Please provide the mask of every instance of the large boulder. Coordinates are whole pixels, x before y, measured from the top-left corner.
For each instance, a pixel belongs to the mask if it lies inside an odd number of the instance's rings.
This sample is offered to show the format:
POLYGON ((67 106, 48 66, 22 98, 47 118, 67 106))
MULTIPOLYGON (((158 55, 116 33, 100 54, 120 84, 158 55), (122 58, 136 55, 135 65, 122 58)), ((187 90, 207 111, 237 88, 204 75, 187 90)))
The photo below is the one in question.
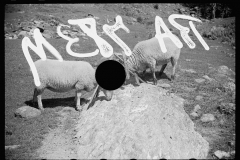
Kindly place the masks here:
POLYGON ((166 90, 156 86, 148 84, 142 84, 138 87, 134 87, 130 84, 122 89, 115 90, 114 95, 111 101, 105 101, 102 92, 99 94, 101 101, 98 100, 93 106, 86 111, 83 111, 76 127, 77 153, 79 157, 83 158, 98 159, 102 158, 113 159, 128 159, 133 158, 137 159, 156 158, 179 159, 191 159, 189 158, 203 159, 207 157, 209 146, 208 142, 197 132, 194 129, 194 124, 184 110, 183 106, 184 102, 183 98, 178 97, 171 93, 169 94, 166 90))

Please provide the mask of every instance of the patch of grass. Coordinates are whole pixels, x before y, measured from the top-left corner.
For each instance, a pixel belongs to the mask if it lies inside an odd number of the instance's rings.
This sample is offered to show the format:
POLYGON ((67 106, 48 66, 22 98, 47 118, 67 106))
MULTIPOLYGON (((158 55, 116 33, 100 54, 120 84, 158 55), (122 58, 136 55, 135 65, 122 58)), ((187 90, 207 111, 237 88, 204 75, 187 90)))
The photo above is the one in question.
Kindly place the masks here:
POLYGON ((152 21, 147 21, 149 22, 146 22, 147 27, 148 25, 152 25, 156 22, 152 21))
POLYGON ((5 155, 6 159, 20 159, 35 158, 37 157, 33 157, 33 154, 36 149, 40 147, 45 134, 47 134, 50 129, 54 129, 58 126, 59 122, 58 117, 60 116, 56 113, 56 109, 45 109, 45 111, 38 117, 30 119, 27 119, 15 118, 16 123, 12 123, 12 126, 8 126, 6 130, 5 137, 5 141, 8 142, 4 145, 21 145, 18 149, 12 150, 5 150, 5 155))

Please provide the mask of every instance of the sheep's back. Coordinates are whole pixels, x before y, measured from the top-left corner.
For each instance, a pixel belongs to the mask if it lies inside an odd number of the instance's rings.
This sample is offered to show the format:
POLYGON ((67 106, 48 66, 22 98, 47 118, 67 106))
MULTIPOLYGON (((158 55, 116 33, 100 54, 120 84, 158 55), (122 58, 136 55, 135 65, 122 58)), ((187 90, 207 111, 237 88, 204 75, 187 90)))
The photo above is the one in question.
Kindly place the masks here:
POLYGON ((60 62, 57 60, 48 60, 44 61, 40 60, 35 62, 36 67, 40 78, 40 82, 46 83, 49 84, 54 84, 58 85, 58 89, 60 84, 66 87, 72 87, 72 85, 77 83, 79 80, 82 84, 87 85, 89 85, 94 82, 95 84, 95 71, 91 65, 87 62, 81 61, 66 61, 60 62))
POLYGON ((133 52, 135 52, 138 54, 145 54, 143 55, 147 58, 145 59, 149 59, 153 58, 158 61, 162 61, 167 60, 174 56, 178 56, 178 53, 180 53, 180 49, 178 48, 177 47, 169 37, 165 37, 163 38, 165 46, 166 46, 167 52, 165 53, 163 53, 160 47, 160 45, 157 38, 155 37, 152 38, 148 40, 142 41, 140 42, 134 47, 133 52))

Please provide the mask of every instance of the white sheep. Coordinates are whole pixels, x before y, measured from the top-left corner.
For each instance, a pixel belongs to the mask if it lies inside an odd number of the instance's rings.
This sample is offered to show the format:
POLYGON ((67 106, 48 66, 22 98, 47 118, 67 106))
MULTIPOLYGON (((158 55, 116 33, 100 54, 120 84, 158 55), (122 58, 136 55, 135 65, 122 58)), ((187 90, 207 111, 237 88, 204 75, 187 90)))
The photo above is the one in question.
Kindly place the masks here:
MULTIPOLYGON (((41 84, 40 86, 35 86, 33 98, 33 102, 34 102, 38 101, 38 105, 39 109, 44 110, 43 107, 41 99, 41 95, 46 88, 54 92, 65 92, 69 91, 73 89, 76 89, 76 97, 75 95, 76 106, 77 110, 80 110, 80 98, 82 94, 81 92, 85 90, 85 91, 89 92, 92 91, 97 83, 95 77, 95 69, 88 62, 82 61, 66 61, 60 62, 57 60, 48 59, 44 61, 40 60, 34 62, 38 73, 41 84)), ((104 89, 101 88, 103 91, 108 101, 112 99, 113 91, 108 91, 104 89)), ((101 89, 98 85, 94 93, 95 94, 96 92, 98 96, 98 94, 100 90, 101 89)))
MULTIPOLYGON (((131 73, 132 71, 135 76, 135 78, 138 85, 140 85, 139 80, 137 73, 145 73, 146 69, 150 68, 151 71, 153 75, 154 84, 156 85, 157 84, 157 80, 155 74, 156 66, 161 65, 162 65, 162 67, 159 74, 161 76, 163 72, 167 65, 167 63, 171 61, 173 68, 171 78, 173 81, 175 77, 175 71, 177 63, 178 60, 180 55, 181 49, 177 47, 169 37, 164 37, 163 40, 165 44, 167 51, 166 53, 163 53, 161 49, 157 38, 153 36, 153 38, 143 41, 140 42, 136 44, 132 52, 131 56, 127 57, 128 58, 125 62, 125 66, 131 73)), ((127 79, 129 79, 129 73, 127 73, 127 79)), ((178 38, 176 35, 174 37, 178 38)))

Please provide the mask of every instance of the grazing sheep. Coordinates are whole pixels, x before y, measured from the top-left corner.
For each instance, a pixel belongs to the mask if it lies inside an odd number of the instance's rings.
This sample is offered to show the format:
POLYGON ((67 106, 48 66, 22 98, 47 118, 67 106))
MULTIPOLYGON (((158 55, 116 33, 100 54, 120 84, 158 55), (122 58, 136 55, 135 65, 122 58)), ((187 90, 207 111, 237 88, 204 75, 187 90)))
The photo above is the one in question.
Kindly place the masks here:
MULTIPOLYGON (((166 53, 163 53, 161 49, 157 38, 153 36, 153 38, 143 41, 139 42, 134 48, 132 54, 128 58, 125 63, 125 67, 127 67, 127 70, 131 71, 134 73, 137 84, 140 85, 139 80, 137 73, 141 73, 141 72, 145 73, 146 69, 150 68, 151 71, 153 75, 154 85, 158 84, 157 83, 157 80, 155 74, 155 70, 157 65, 162 65, 162 67, 159 74, 161 76, 163 72, 167 65, 167 63, 171 61, 173 68, 171 78, 173 81, 175 77, 175 71, 178 59, 179 59, 181 49, 177 47, 169 37, 164 37, 163 40, 165 44, 167 51, 166 53)), ((127 73, 127 79, 129 79, 129 73, 127 73)))
MULTIPOLYGON (((82 61, 66 61, 60 62, 57 60, 48 59, 44 61, 40 60, 34 62, 40 79, 41 85, 39 86, 35 86, 35 88, 33 98, 33 102, 34 102, 38 101, 38 105, 39 109, 44 110, 43 107, 41 99, 41 95, 43 92, 45 88, 46 88, 54 92, 65 92, 69 91, 73 89, 76 89, 76 94, 75 98, 76 104, 76 109, 80 111, 80 98, 82 94, 81 92, 84 90, 88 92, 92 91, 97 83, 95 77, 95 70, 88 62, 82 61)), ((108 101, 112 98, 113 91, 108 91, 104 89, 102 89, 108 101)), ((97 89, 97 96, 99 91, 99 86, 96 87, 95 94, 97 89)), ((95 96, 94 94, 93 97, 95 96)))

